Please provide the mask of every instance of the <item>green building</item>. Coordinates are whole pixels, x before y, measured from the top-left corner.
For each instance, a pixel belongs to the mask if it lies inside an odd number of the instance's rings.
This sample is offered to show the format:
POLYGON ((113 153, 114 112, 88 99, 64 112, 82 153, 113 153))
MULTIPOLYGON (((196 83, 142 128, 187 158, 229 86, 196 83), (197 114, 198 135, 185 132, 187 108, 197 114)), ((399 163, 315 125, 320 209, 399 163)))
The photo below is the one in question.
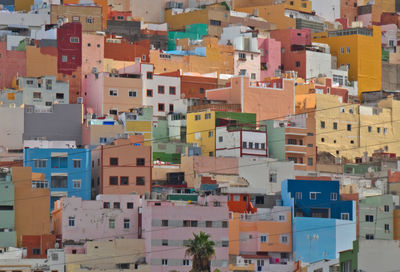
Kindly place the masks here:
POLYGON ((265 125, 267 128, 268 142, 267 140, 268 150, 267 148, 268 152, 270 158, 274 158, 283 161, 285 160, 285 127, 275 126, 275 120, 269 120, 265 121, 261 121, 259 125, 265 125))
POLYGON ((187 25, 184 32, 176 31, 172 31, 168 32, 168 49, 169 51, 176 50, 176 39, 185 39, 187 38, 191 40, 201 40, 203 36, 207 36, 208 34, 208 25, 206 24, 193 24, 191 25, 187 25))
POLYGON ((356 241, 353 241, 353 249, 340 252, 339 254, 340 272, 350 272, 357 271, 358 265, 358 255, 359 247, 358 240, 354 240, 356 241))
POLYGON ((359 200, 359 233, 360 239, 366 239, 373 240, 371 239, 386 240, 393 240, 393 214, 394 210, 393 195, 379 195, 377 196, 373 196, 362 199, 359 200))
POLYGON ((11 179, 11 175, 8 173, 0 172, 0 201, 1 199, 0 208, 0 247, 15 247, 16 245, 15 219, 14 202, 14 186, 11 179))

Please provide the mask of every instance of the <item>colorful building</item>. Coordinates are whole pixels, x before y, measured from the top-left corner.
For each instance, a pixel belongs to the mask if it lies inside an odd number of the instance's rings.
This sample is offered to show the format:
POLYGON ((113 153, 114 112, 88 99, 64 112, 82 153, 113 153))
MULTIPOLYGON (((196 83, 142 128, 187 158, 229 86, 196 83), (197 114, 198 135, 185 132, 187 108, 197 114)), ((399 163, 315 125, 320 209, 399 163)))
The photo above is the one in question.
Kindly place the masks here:
POLYGON ((337 57, 337 65, 338 67, 347 65, 349 69, 349 81, 358 81, 358 93, 360 98, 363 92, 377 91, 381 90, 382 78, 381 42, 381 30, 380 26, 374 26, 371 28, 355 28, 317 33, 313 35, 313 41, 321 43, 325 43, 329 45, 332 56, 337 57))
POLYGON ((151 146, 152 140, 156 135, 153 136, 153 107, 141 107, 139 108, 134 108, 128 112, 124 112, 120 114, 119 119, 122 123, 123 127, 125 133, 134 135, 135 134, 139 134, 144 136, 144 140, 143 144, 146 146, 151 146))
POLYGON ((15 198, 14 189, 14 185, 12 182, 11 175, 8 168, 0 168, 0 199, 2 199, 1 205, 0 216, 0 227, 3 231, 0 234, 0 243, 1 247, 15 247, 16 245, 15 215, 14 202, 15 198))
POLYGON ((1 56, 0 63, 1 63, 0 70, 1 77, 0 78, 0 84, 1 88, 11 88, 14 78, 18 76, 25 76, 27 72, 27 63, 26 51, 14 50, 7 50, 7 41, 0 41, 0 52, 1 56))
POLYGON ((62 238, 63 242, 70 241, 68 242, 80 243, 88 240, 114 240, 118 238, 127 238, 134 239, 138 238, 139 233, 139 219, 140 197, 137 195, 98 195, 95 200, 84 200, 75 197, 58 200, 55 204, 55 208, 52 212, 52 227, 58 238, 62 238))
POLYGON ((234 261, 229 264, 229 271, 290 271, 294 269, 294 257, 292 251, 292 216, 290 207, 275 206, 271 209, 262 209, 260 212, 252 214, 241 214, 235 213, 229 221, 229 241, 230 239, 229 254, 234 261))
POLYGON ((283 206, 291 206, 293 215, 292 221, 293 227, 293 252, 296 252, 296 261, 299 260, 305 263, 311 263, 325 259, 337 259, 341 251, 352 249, 352 243, 356 238, 356 210, 354 201, 342 201, 340 198, 338 181, 318 180, 286 180, 282 182, 282 196, 283 206))
POLYGON ((169 51, 178 49, 176 47, 176 40, 179 39, 185 39, 187 38, 191 40, 201 40, 203 36, 207 36, 208 34, 208 24, 193 24, 191 25, 185 25, 185 30, 184 32, 178 31, 169 31, 168 34, 168 49, 169 51))
POLYGON ((280 68, 282 63, 281 58, 281 42, 276 40, 272 38, 258 38, 258 47, 260 51, 261 55, 261 65, 260 80, 263 81, 267 78, 275 76, 280 73, 281 69, 280 68))
POLYGON ((109 145, 102 145, 92 150, 92 160, 93 190, 92 194, 96 195, 99 194, 130 194, 135 192, 139 195, 143 195, 150 192, 152 179, 151 175, 152 171, 152 161, 151 146, 144 146, 144 137, 140 135, 136 135, 123 139, 124 138, 117 139, 109 145))
POLYGON ((187 114, 186 123, 187 121, 187 127, 186 142, 197 144, 201 149, 203 156, 215 156, 216 152, 216 129, 221 126, 248 124, 256 124, 256 114, 247 113, 225 112, 213 111, 207 110, 209 111, 192 112, 187 114))
POLYGON ((197 203, 189 203, 186 201, 171 201, 149 200, 145 201, 142 209, 143 227, 143 237, 146 242, 146 262, 151 265, 151 271, 162 271, 166 270, 189 271, 192 269, 192 261, 190 257, 185 255, 185 242, 189 239, 193 239, 193 233, 197 234, 202 231, 210 235, 210 239, 215 242, 215 255, 211 260, 211 267, 212 271, 217 268, 221 271, 228 271, 229 236, 228 227, 228 221, 229 213, 227 204, 227 198, 224 196, 210 195, 209 196, 199 197, 197 203))
POLYGON ((24 148, 24 166, 32 167, 32 172, 45 174, 45 179, 44 188, 50 188, 50 205, 51 211, 54 207, 54 202, 62 197, 69 197, 73 196, 80 197, 84 200, 88 200, 91 199, 91 164, 91 149, 75 148, 24 148))
POLYGON ((251 82, 249 78, 241 76, 232 78, 228 87, 211 90, 207 90, 206 95, 207 99, 224 101, 229 104, 240 104, 242 113, 255 113, 257 117, 257 121, 271 119, 279 119, 294 113, 294 107, 295 91, 294 80, 284 78, 279 86, 267 87, 265 83, 251 82), (268 107, 265 107, 262 101, 269 101, 268 107))

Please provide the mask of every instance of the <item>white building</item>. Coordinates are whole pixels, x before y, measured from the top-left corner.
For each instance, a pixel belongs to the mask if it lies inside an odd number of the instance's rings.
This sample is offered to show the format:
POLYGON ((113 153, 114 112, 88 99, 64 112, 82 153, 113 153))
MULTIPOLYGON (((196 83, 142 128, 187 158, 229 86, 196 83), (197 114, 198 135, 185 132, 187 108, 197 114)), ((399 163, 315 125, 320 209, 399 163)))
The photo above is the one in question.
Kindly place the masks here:
POLYGON ((262 129, 257 128, 253 126, 255 128, 246 127, 246 125, 241 126, 228 126, 217 127, 215 134, 216 144, 215 148, 216 152, 216 157, 235 157, 258 156, 267 157, 267 133, 266 128, 262 129))
POLYGON ((154 68, 152 64, 147 64, 141 63, 142 88, 143 106, 153 106, 153 116, 165 116, 169 113, 174 111, 174 102, 177 102, 180 98, 181 90, 180 77, 170 76, 164 75, 154 74, 154 68))

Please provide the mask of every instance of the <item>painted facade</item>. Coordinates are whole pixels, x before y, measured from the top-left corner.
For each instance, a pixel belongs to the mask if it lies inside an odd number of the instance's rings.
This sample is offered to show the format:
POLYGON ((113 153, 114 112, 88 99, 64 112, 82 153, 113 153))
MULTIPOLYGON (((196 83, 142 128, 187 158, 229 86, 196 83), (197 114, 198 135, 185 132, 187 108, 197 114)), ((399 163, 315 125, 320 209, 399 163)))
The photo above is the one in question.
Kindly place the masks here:
POLYGON ((15 215, 14 202, 15 198, 14 189, 14 185, 12 182, 11 175, 6 168, 1 168, 2 174, 0 180, 0 197, 3 201, 1 202, 0 221, 0 227, 3 231, 0 234, 0 245, 3 247, 15 247, 16 245, 15 215))
POLYGON ((140 197, 137 195, 98 195, 95 200, 83 200, 77 197, 59 199, 55 204, 55 208, 52 212, 52 226, 56 235, 62 237, 62 241, 67 241, 82 242, 88 239, 93 240, 114 240, 118 238, 127 238, 134 239, 138 238, 139 226, 139 220, 138 212, 140 205, 140 197))
POLYGON ((267 78, 277 76, 275 75, 281 71, 280 67, 282 62, 281 59, 281 42, 276 40, 272 38, 258 38, 258 47, 260 51, 261 57, 260 76, 260 80, 263 81, 267 78))

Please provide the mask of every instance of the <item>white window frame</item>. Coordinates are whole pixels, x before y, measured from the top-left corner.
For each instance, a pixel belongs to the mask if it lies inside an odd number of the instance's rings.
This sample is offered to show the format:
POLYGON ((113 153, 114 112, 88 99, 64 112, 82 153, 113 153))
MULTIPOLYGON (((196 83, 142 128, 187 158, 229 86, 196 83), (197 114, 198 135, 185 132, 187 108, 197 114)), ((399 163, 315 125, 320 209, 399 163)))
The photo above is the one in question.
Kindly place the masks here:
POLYGON ((118 89, 110 88, 109 91, 109 96, 118 96, 118 89))
POLYGON ((289 235, 287 234, 281 234, 280 237, 280 243, 283 244, 288 244, 289 242, 289 235), (286 241, 283 241, 283 238, 286 238, 286 241))
POLYGON ((337 193, 335 192, 331 192, 330 196, 330 200, 333 201, 337 201, 338 200, 337 195, 337 193))
POLYGON ((79 43, 79 37, 71 36, 70 39, 70 43, 79 43))
POLYGON ((137 95, 137 91, 135 90, 129 90, 128 92, 128 96, 131 97, 135 97, 136 99, 137 95), (130 95, 133 94, 135 95, 130 95))
POLYGON ((162 266, 168 266, 168 259, 162 259, 162 266))

